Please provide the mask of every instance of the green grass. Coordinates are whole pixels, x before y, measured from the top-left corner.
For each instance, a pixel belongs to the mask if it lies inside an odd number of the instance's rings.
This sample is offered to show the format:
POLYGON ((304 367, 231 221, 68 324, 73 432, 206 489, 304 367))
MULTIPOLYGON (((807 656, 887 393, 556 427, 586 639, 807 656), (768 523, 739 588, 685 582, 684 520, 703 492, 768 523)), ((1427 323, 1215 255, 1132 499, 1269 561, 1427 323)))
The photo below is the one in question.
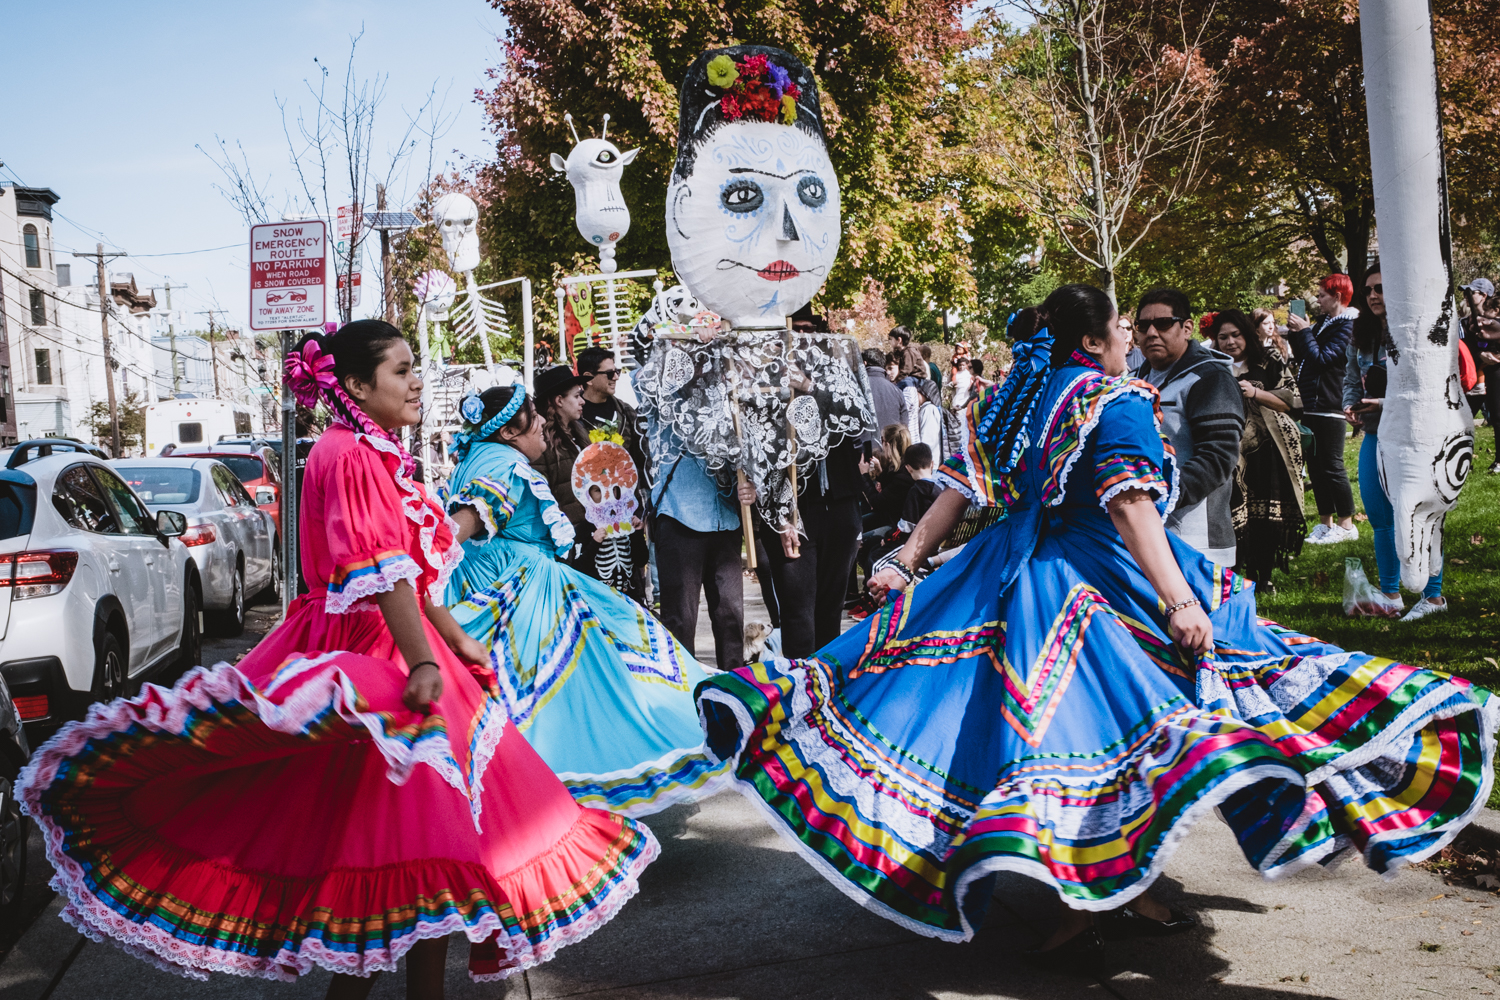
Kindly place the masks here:
MULTIPOLYGON (((1276 594, 1257 593, 1257 608, 1261 615, 1349 650, 1359 650, 1453 673, 1495 690, 1500 690, 1500 477, 1485 472, 1494 459, 1492 430, 1479 429, 1474 467, 1454 511, 1446 518, 1444 592, 1451 610, 1410 624, 1371 618, 1347 618, 1343 613, 1344 559, 1360 557, 1370 580, 1378 585, 1371 525, 1357 518, 1359 541, 1330 546, 1306 545, 1287 573, 1275 573, 1276 594)), ((1346 464, 1354 491, 1357 512, 1364 514, 1357 483, 1358 441, 1346 444, 1346 464)), ((1499 782, 1487 805, 1500 810, 1499 782)), ((1316 511, 1312 494, 1308 489, 1305 506, 1316 511)), ((1402 594, 1409 608, 1416 595, 1402 594)))
MULTIPOLYGON (((1410 624, 1371 618, 1346 618, 1343 613, 1344 559, 1360 557, 1370 580, 1378 585, 1372 531, 1368 522, 1357 520, 1360 540, 1331 546, 1306 545, 1288 573, 1275 573, 1276 594, 1256 594, 1260 614, 1330 643, 1456 674, 1500 691, 1500 477, 1485 474, 1493 459, 1491 430, 1480 428, 1475 467, 1446 523, 1444 589, 1451 610, 1410 624)), ((1351 440, 1346 447, 1346 464, 1352 483, 1356 475, 1359 445, 1351 440)), ((1362 515, 1363 508, 1356 482, 1354 492, 1357 511, 1362 515)), ((1316 510, 1310 489, 1305 504, 1316 510)), ((1403 594, 1408 608, 1416 595, 1403 594)))

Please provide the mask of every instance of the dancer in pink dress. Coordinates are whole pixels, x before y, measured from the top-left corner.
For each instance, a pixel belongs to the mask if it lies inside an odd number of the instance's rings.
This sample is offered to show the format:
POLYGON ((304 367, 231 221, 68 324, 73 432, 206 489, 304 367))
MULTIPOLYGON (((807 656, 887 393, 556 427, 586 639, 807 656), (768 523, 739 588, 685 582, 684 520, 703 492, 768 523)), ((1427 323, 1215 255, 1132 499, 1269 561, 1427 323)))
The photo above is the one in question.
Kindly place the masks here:
POLYGON ((291 981, 317 964, 336 972, 329 997, 365 997, 378 973, 407 955, 409 996, 441 997, 447 936, 461 930, 471 942, 470 971, 475 980, 497 979, 541 962, 606 923, 636 891, 637 876, 659 851, 649 830, 627 818, 580 806, 508 721, 484 648, 463 633, 437 600, 460 554, 447 516, 411 478, 413 462, 389 432, 417 421, 421 387, 409 348, 393 326, 368 319, 347 325, 331 338, 308 337, 288 361, 288 377, 304 404, 328 403, 336 421, 309 454, 300 525, 308 593, 294 601, 284 622, 238 664, 194 669, 170 690, 148 685, 138 698, 93 706, 85 720, 68 724, 37 753, 18 790, 29 813, 41 823, 69 923, 172 972, 203 979, 211 970, 291 981))

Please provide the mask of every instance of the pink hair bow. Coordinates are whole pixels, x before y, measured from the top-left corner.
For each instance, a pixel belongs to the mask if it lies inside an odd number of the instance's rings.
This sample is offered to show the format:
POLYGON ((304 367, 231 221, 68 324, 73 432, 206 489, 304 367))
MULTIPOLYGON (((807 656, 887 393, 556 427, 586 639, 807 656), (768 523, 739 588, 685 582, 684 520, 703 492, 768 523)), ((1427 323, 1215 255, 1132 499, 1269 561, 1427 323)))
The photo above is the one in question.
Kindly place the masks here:
POLYGON ((331 355, 324 354, 316 342, 309 339, 300 350, 291 352, 288 356, 285 365, 285 377, 299 404, 312 409, 323 399, 325 391, 334 389, 337 385, 337 379, 333 373, 334 361, 331 355))

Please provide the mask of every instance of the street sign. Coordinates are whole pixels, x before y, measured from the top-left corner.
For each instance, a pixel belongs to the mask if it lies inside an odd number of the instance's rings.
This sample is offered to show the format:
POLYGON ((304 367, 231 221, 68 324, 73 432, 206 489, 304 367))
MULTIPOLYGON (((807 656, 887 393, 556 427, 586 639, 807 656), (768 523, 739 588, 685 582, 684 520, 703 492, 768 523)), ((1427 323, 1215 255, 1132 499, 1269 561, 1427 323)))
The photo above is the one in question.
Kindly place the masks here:
POLYGON ((250 329, 257 331, 314 328, 322 326, 325 320, 325 299, 327 228, 322 220, 263 224, 251 226, 250 253, 251 278, 250 329))
POLYGON ((362 272, 353 272, 352 277, 352 302, 349 298, 351 275, 343 273, 337 274, 337 292, 341 310, 350 311, 355 307, 359 306, 361 299, 362 272))
POLYGON ((349 244, 353 237, 356 217, 356 205, 347 205, 336 208, 336 238, 335 251, 339 259, 347 259, 349 244))

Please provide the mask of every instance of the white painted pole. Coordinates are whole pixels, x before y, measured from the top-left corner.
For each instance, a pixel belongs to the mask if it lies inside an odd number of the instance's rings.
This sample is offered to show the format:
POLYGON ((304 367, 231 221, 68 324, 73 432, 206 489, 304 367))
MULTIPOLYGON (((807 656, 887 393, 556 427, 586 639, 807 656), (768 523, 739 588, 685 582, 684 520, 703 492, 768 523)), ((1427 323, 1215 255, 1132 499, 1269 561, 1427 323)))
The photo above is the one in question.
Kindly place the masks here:
POLYGON ((1444 167, 1433 34, 1428 0, 1362 0, 1359 8, 1374 191, 1385 301, 1390 329, 1388 387, 1378 433, 1380 473, 1395 511, 1396 539, 1404 586, 1419 593, 1442 564, 1442 535, 1445 515, 1454 507, 1473 460, 1473 423, 1458 379, 1457 348, 1460 333, 1454 303, 1444 167))
POLYGON ((520 279, 522 305, 524 344, 523 365, 524 383, 528 391, 534 390, 535 359, 534 352, 534 330, 531 293, 531 281, 524 277, 520 279))

